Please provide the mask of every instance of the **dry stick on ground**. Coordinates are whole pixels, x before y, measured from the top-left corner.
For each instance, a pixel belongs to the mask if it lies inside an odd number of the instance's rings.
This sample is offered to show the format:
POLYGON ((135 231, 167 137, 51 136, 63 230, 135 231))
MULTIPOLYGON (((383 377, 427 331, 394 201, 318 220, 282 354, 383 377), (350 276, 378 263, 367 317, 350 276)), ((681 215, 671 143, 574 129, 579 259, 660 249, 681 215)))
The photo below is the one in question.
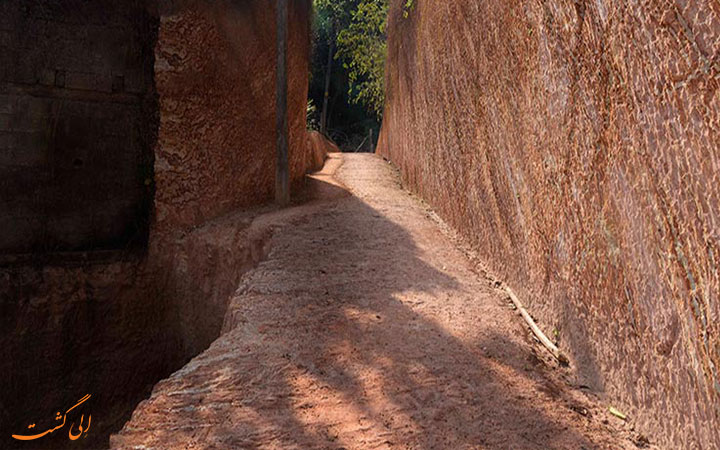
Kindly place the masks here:
POLYGON ((569 365, 569 359, 563 354, 560 351, 554 343, 548 339, 546 335, 540 329, 514 293, 509 287, 502 285, 503 288, 530 327, 533 332, 540 341, 562 365, 569 365))

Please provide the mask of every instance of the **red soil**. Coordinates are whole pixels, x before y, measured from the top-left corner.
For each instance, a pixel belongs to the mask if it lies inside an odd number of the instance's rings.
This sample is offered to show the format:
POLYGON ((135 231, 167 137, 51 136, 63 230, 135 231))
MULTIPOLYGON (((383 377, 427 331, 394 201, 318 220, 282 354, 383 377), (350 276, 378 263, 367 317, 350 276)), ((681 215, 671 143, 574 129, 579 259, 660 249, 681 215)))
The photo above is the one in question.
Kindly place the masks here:
POLYGON ((597 400, 567 383, 564 372, 531 337, 521 318, 459 247, 461 243, 420 200, 401 188, 396 172, 387 163, 372 154, 332 154, 322 173, 312 177, 318 201, 257 218, 275 228, 268 259, 244 276, 225 316, 224 333, 203 353, 156 386, 150 399, 140 404, 122 431, 110 439, 112 448, 363 448, 633 448, 631 425, 609 415, 597 400))

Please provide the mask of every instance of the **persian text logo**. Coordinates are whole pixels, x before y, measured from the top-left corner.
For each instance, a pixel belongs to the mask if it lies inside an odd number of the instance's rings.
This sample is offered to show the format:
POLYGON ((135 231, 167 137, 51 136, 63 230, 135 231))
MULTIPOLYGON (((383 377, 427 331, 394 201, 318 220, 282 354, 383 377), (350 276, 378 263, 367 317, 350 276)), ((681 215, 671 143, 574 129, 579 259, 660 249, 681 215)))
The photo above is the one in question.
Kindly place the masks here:
MULTIPOLYGON (((64 427, 66 424, 68 414, 73 410, 90 399, 91 395, 87 394, 80 399, 75 405, 66 410, 64 414, 58 412, 56 413, 55 422, 56 423, 62 419, 62 422, 55 426, 48 429, 41 433, 30 435, 24 435, 14 434, 11 436, 15 439, 25 441, 39 439, 64 427)), ((84 414, 81 414, 79 423, 76 428, 75 422, 71 423, 68 434, 70 440, 78 440, 82 435, 86 436, 90 428, 91 420, 91 415, 88 415, 87 424, 83 425, 85 421, 84 414)), ((28 425, 27 429, 31 430, 35 428, 37 424, 33 423, 28 425)))

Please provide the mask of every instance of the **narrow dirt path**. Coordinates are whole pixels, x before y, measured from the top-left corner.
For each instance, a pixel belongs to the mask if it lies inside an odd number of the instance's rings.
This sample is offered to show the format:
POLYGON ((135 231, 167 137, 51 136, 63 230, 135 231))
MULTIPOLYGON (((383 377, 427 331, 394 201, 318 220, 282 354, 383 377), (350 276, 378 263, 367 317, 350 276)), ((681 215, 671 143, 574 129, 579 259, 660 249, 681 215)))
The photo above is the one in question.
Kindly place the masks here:
POLYGON ((297 215, 275 230, 268 259, 246 274, 227 312, 224 334, 207 350, 155 388, 151 398, 140 405, 121 433, 110 439, 115 448, 503 448, 634 448, 626 431, 586 394, 566 384, 562 370, 533 342, 517 313, 509 308, 506 298, 475 273, 470 263, 422 202, 402 189, 393 167, 372 154, 334 154, 314 182, 314 194, 325 200, 324 206, 297 215), (338 181, 350 192, 348 196, 338 185, 338 181))

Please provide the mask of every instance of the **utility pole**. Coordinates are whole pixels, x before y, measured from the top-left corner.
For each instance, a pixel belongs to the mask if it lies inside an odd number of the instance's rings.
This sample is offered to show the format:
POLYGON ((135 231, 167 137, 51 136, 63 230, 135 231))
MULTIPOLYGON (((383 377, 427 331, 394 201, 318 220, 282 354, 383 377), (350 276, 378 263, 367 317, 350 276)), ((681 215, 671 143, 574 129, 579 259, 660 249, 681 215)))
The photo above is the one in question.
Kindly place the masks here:
POLYGON ((277 0, 277 23, 276 27, 277 37, 276 109, 277 158, 276 163, 275 196, 276 203, 282 206, 286 206, 290 203, 289 182, 288 132, 287 103, 288 90, 287 85, 287 59, 288 9, 288 0, 277 0))

